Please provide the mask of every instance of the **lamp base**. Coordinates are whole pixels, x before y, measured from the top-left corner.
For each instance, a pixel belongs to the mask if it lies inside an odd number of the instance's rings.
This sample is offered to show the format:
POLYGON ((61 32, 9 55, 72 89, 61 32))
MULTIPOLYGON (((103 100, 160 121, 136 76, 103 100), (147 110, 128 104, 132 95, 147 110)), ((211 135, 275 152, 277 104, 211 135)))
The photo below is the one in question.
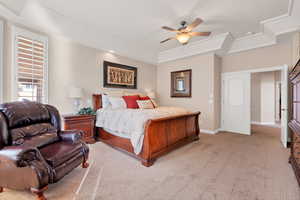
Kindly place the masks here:
POLYGON ((74 114, 77 114, 79 112, 80 108, 80 99, 79 98, 75 98, 73 102, 74 108, 74 114))

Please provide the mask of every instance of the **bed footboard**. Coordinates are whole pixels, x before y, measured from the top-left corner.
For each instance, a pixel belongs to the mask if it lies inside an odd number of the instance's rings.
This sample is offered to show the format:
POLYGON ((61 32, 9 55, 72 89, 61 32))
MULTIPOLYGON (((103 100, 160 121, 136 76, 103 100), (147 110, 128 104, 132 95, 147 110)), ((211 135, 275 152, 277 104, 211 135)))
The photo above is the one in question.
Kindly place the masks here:
POLYGON ((141 153, 138 155, 135 154, 133 148, 129 139, 119 137, 114 135, 107 132, 101 128, 97 128, 98 139, 114 148, 123 152, 141 161, 142 165, 149 167, 154 164, 155 160, 159 157, 168 152, 181 146, 199 139, 199 128, 198 121, 200 112, 170 117, 151 120, 148 121, 145 127, 145 135, 143 143, 143 147, 141 153))
POLYGON ((140 155, 142 164, 148 167, 151 166, 158 157, 172 150, 191 142, 199 139, 199 125, 198 121, 200 112, 195 113, 182 115, 163 118, 151 120, 148 121, 145 128, 145 134, 142 152, 140 155))

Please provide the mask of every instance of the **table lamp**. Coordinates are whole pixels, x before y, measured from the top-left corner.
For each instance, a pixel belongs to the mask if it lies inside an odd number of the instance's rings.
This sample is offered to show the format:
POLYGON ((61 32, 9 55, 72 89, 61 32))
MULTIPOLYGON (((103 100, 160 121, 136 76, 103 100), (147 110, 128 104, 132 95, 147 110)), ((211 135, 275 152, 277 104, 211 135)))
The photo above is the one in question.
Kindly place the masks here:
POLYGON ((75 113, 76 114, 78 113, 80 106, 80 101, 83 96, 83 89, 81 88, 76 87, 72 87, 69 92, 69 98, 73 99, 73 101, 75 113))

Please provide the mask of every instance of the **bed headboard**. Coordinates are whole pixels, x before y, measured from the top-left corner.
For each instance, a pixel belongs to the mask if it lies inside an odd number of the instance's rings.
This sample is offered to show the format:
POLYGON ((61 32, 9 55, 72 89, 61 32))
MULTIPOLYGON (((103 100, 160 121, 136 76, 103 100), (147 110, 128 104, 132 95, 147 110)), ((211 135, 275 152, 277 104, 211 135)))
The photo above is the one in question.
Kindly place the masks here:
POLYGON ((92 96, 92 100, 93 110, 96 111, 101 108, 102 108, 102 95, 100 94, 93 94, 92 96))

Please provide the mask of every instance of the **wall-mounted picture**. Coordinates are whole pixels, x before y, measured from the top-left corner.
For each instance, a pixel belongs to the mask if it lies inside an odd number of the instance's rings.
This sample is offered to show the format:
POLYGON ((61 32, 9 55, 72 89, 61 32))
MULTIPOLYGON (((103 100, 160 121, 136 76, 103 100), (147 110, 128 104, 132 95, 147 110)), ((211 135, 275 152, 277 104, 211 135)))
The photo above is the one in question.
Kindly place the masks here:
POLYGON ((188 70, 177 71, 171 72, 171 97, 191 97, 191 84, 192 70, 190 69, 188 70))
POLYGON ((108 62, 109 61, 104 61, 103 65, 104 73, 103 82, 104 80, 103 86, 109 88, 118 88, 133 89, 137 89, 137 68, 116 63, 108 62))

